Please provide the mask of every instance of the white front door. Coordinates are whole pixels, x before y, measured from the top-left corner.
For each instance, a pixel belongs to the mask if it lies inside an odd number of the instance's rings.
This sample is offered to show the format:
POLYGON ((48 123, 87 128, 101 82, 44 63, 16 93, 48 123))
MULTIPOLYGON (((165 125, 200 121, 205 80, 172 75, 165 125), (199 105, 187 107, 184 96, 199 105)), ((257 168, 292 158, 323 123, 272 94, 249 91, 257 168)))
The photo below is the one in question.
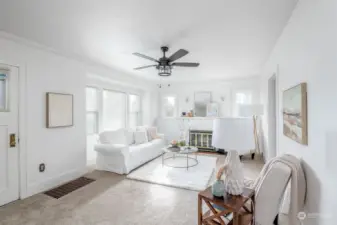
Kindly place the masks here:
POLYGON ((19 163, 18 130, 18 84, 19 86, 18 77, 18 68, 0 64, 0 206, 18 199, 19 197, 19 163))

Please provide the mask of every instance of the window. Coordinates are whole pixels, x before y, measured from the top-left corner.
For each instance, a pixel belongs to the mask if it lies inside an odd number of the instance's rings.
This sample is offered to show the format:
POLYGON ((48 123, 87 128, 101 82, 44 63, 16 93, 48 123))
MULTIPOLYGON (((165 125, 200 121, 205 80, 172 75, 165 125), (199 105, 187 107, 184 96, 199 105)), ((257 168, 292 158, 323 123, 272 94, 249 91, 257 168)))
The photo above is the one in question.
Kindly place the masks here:
POLYGON ((86 112, 87 130, 87 134, 96 134, 101 131, 108 130, 115 130, 128 127, 133 128, 141 125, 141 96, 136 94, 129 94, 121 92, 110 90, 105 90, 100 88, 88 87, 86 89, 86 112))
POLYGON ((251 104, 252 102, 252 97, 251 93, 247 92, 239 92, 237 93, 236 94, 236 103, 239 104, 251 104))
POLYGON ((106 130, 116 130, 121 128, 125 128, 126 122, 126 102, 127 98, 125 93, 111 91, 107 90, 103 90, 103 129, 106 130))
POLYGON ((133 128, 140 125, 140 96, 136 95, 134 95, 130 94, 128 97, 129 109, 128 107, 129 113, 128 112, 129 123, 129 127, 132 128, 133 128))
POLYGON ((86 116, 87 130, 87 134, 94 134, 98 133, 98 89, 91 87, 87 87, 86 90, 86 116))
POLYGON ((172 96, 168 96, 163 98, 163 108, 162 106, 163 112, 163 116, 166 117, 176 117, 176 97, 172 96))
POLYGON ((234 102, 235 102, 233 114, 235 116, 239 116, 239 105, 244 104, 252 104, 252 91, 248 90, 239 90, 241 91, 237 91, 234 96, 235 97, 234 102))

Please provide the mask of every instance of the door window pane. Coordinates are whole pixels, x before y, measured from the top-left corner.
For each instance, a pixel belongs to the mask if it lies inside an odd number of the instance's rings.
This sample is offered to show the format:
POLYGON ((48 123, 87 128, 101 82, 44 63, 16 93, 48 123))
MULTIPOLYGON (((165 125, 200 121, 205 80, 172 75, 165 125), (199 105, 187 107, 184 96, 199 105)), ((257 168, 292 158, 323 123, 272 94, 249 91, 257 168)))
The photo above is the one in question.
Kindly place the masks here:
POLYGON ((104 90, 103 93, 103 129, 106 130, 116 130, 121 128, 125 128, 126 120, 126 94, 123 93, 104 90))
POLYGON ((7 82, 8 80, 7 73, 0 71, 0 111, 6 111, 8 109, 7 106, 7 82))

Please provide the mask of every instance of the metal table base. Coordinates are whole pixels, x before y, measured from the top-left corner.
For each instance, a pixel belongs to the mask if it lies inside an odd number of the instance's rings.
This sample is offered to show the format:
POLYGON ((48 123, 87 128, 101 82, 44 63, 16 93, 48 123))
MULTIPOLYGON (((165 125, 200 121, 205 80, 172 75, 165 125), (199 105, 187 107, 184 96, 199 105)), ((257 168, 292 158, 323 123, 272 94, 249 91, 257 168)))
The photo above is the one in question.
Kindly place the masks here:
POLYGON ((193 167, 199 164, 197 157, 197 154, 193 154, 195 155, 195 157, 191 157, 191 153, 182 153, 176 152, 178 153, 172 152, 167 152, 162 154, 162 166, 166 166, 174 168, 186 168, 187 170, 191 167, 193 167), (177 158, 182 158, 186 159, 186 166, 176 166, 170 165, 164 162, 169 159, 175 159, 177 158), (172 156, 164 157, 168 154, 171 154, 170 153, 174 154, 172 156), (191 162, 192 160, 192 164, 190 164, 191 162))

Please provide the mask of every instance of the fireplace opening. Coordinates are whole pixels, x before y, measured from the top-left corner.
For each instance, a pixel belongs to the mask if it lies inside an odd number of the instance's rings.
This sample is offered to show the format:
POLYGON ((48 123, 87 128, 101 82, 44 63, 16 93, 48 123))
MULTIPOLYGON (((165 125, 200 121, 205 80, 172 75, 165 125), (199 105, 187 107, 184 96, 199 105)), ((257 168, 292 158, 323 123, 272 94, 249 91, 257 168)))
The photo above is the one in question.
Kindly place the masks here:
POLYGON ((189 145, 197 147, 199 150, 200 151, 205 151, 216 152, 216 150, 212 145, 212 131, 206 130, 190 130, 189 135, 189 145))

